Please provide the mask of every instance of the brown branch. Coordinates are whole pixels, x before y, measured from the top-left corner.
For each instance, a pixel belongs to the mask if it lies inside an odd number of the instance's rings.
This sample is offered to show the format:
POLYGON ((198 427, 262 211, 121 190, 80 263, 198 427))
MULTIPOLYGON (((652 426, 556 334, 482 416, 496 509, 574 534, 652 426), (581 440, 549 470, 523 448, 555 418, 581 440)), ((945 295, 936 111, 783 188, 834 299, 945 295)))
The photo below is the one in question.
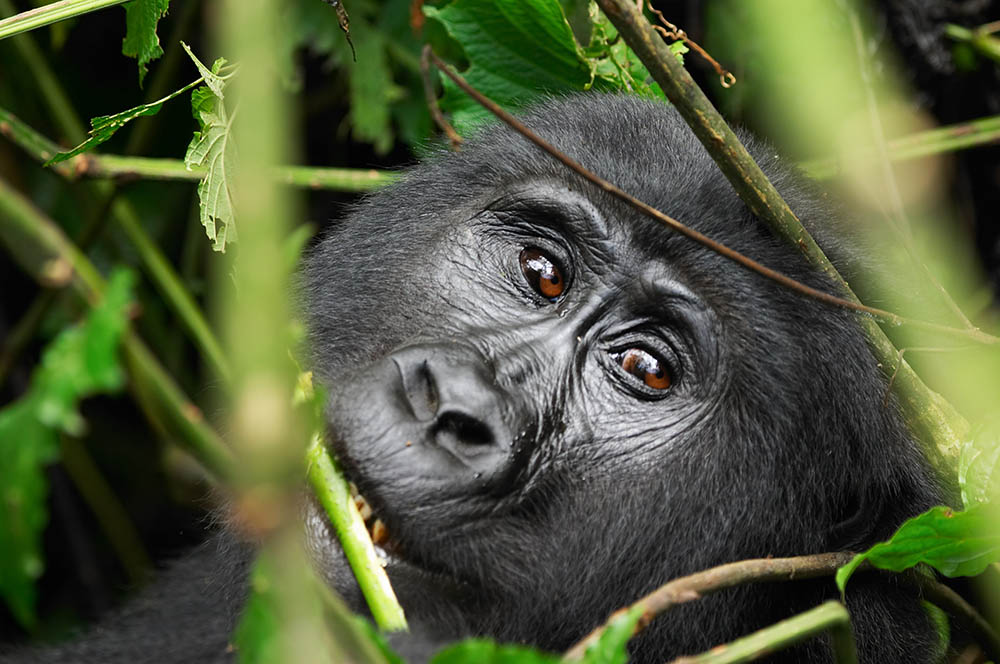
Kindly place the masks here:
MULTIPOLYGON (((832 575, 839 567, 853 559, 852 553, 826 553, 789 558, 752 559, 725 564, 670 581, 628 607, 615 612, 607 622, 624 613, 640 607, 643 613, 636 627, 636 633, 642 630, 658 615, 677 605, 689 602, 728 588, 759 582, 799 580, 832 575)), ((598 640, 606 627, 606 623, 594 630, 565 653, 564 661, 580 660, 590 645, 598 640)))
MULTIPOLYGON (((581 659, 589 646, 596 642, 610 623, 623 614, 639 609, 643 613, 636 626, 635 634, 645 628, 658 615, 680 604, 690 602, 725 589, 754 583, 803 580, 833 575, 836 570, 854 557, 849 551, 782 558, 750 559, 721 565, 670 581, 629 606, 614 612, 605 623, 592 631, 564 654, 563 661, 569 662, 581 659)), ((915 570, 909 570, 899 576, 903 581, 915 587, 925 599, 943 610, 965 627, 993 661, 1000 661, 1000 637, 985 618, 971 605, 953 590, 935 579, 915 570)), ((858 571, 875 571, 870 564, 864 563, 858 571)))
POLYGON ((430 61, 431 48, 428 44, 423 47, 420 62, 420 67, 427 104, 431 116, 440 129, 448 136, 453 150, 457 151, 464 140, 444 117, 438 104, 436 94, 431 76, 430 61))
POLYGON ((970 604, 951 588, 935 579, 915 570, 912 570, 902 576, 906 581, 920 589, 925 599, 958 620, 969 632, 974 639, 985 651, 989 660, 996 662, 1000 661, 1000 637, 987 620, 970 604))
POLYGON ((826 304, 856 311, 874 316, 894 325, 906 324, 918 328, 967 338, 988 345, 1000 343, 1000 339, 978 329, 968 330, 903 317, 888 311, 864 305, 859 302, 845 299, 808 286, 762 264, 714 240, 632 196, 612 183, 599 177, 557 149, 466 82, 435 54, 427 45, 424 49, 424 55, 430 58, 440 70, 475 100, 519 133, 579 175, 604 191, 616 197, 682 235, 726 258, 783 286, 826 304))

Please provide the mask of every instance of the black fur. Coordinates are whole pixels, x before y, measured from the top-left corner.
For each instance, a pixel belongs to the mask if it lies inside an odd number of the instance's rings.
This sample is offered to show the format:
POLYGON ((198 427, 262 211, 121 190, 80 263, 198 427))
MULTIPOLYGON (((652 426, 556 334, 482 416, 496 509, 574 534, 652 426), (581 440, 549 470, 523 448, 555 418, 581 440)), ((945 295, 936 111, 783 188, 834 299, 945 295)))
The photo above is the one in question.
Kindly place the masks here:
MULTIPOLYGON (((316 370, 331 391, 329 414, 335 448, 350 475, 387 524, 400 558, 388 568, 413 630, 396 645, 418 659, 449 639, 476 634, 562 651, 621 607, 672 578, 732 560, 862 548, 887 537, 905 518, 943 500, 895 406, 852 313, 815 303, 692 243, 591 186, 506 127, 492 127, 455 154, 436 153, 397 184, 365 200, 309 257, 304 276, 316 370), (524 247, 538 247, 559 264, 568 283, 562 299, 552 304, 533 291, 517 260, 524 247), (615 354, 630 347, 657 353, 670 368, 674 384, 662 395, 644 388, 622 371, 615 354)), ((816 288, 834 290, 828 281, 751 215, 673 109, 633 98, 590 95, 547 102, 526 116, 526 122, 557 147, 640 199, 738 251, 816 288)), ((694 602, 657 619, 632 646, 632 662, 661 662, 727 641, 836 596, 832 580, 747 587, 694 602)), ((886 576, 857 576, 848 595, 863 663, 928 662, 936 641, 916 597, 886 576)), ((192 650, 148 661, 214 661, 225 657, 233 590, 222 584, 215 595, 201 592, 190 610, 169 606, 152 615, 127 609, 111 637, 87 641, 102 661, 142 661, 126 640, 146 641, 183 630, 172 618, 191 620, 197 610, 205 630, 184 632, 192 650)), ((744 136, 758 162, 830 255, 844 257, 828 213, 795 179, 767 146, 744 136)), ((324 520, 312 510, 307 523, 320 568, 356 610, 365 607, 324 520)), ((772 661, 829 661, 827 642, 819 638, 772 661)), ((44 661, 75 661, 73 645, 44 661)), ((247 556, 228 555, 237 564, 237 579, 247 556)))

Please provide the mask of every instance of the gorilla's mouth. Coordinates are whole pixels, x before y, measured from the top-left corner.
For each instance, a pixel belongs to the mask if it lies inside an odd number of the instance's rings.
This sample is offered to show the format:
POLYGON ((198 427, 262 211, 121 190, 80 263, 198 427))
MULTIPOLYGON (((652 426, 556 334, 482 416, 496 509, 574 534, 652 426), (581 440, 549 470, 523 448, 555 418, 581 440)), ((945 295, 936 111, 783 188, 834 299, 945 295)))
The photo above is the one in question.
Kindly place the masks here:
POLYGON ((359 491, 355 482, 349 482, 350 495, 364 521, 366 529, 383 566, 384 567, 394 559, 398 560, 403 558, 401 548, 398 542, 390 536, 388 529, 383 520, 377 515, 369 502, 359 491))

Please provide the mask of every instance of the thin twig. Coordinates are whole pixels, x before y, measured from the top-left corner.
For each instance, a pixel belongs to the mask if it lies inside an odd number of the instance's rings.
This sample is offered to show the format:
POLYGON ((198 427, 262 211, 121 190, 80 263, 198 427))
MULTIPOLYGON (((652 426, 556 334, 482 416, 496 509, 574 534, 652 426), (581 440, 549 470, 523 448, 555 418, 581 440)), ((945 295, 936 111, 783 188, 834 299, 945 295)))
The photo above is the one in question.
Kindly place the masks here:
POLYGON ((429 60, 429 56, 432 52, 430 44, 426 44, 422 50, 420 62, 420 67, 426 100, 429 111, 436 124, 448 136, 452 149, 457 151, 464 140, 444 117, 437 102, 437 97, 431 77, 431 72, 429 60))
POLYGON ((857 664, 856 645, 848 611, 838 601, 828 601, 821 605, 729 643, 717 646, 701 654, 676 658, 669 664, 734 664, 751 661, 791 646, 827 631, 831 632, 831 641, 835 664, 857 664))
MULTIPOLYGON (((752 559, 725 564, 670 581, 628 607, 617 611, 609 621, 619 614, 641 607, 643 614, 636 627, 637 632, 644 628, 659 614, 679 604, 696 600, 724 589, 751 583, 778 581, 800 580, 832 575, 838 568, 853 558, 852 553, 827 553, 789 558, 752 559)), ((597 628, 565 653, 564 662, 581 659, 588 647, 599 639, 607 624, 597 628)))
POLYGON ((1000 343, 1000 339, 977 329, 969 330, 906 318, 888 311, 864 305, 859 302, 845 299, 808 286, 762 264, 712 239, 632 196, 618 187, 588 170, 543 139, 491 100, 487 98, 460 77, 433 52, 427 51, 437 67, 441 70, 469 95, 512 128, 579 175, 604 191, 620 199, 675 231, 720 255, 787 288, 824 303, 874 316, 894 325, 907 324, 918 328, 965 338, 987 345, 1000 343))
POLYGON ((915 570, 911 570, 903 576, 905 580, 919 588, 926 600, 942 609, 960 622, 984 650, 991 661, 1000 662, 1000 636, 990 624, 974 607, 948 586, 927 575, 915 570))

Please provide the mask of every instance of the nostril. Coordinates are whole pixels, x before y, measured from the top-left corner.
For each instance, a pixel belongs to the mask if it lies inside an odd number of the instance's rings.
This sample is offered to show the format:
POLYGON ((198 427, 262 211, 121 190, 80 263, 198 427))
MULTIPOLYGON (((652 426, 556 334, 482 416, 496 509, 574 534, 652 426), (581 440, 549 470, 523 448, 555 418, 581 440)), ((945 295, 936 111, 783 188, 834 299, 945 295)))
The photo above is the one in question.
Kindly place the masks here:
POLYGON ((434 429, 434 436, 438 443, 447 447, 449 443, 456 443, 468 446, 486 446, 494 444, 495 438, 490 427, 481 421, 475 418, 460 412, 448 411, 439 416, 434 429))
POLYGON ((432 419, 437 413, 440 403, 440 397, 434 375, 426 359, 414 363, 401 362, 398 358, 393 358, 401 377, 403 389, 406 399, 412 410, 414 417, 419 421, 427 421, 432 419))

